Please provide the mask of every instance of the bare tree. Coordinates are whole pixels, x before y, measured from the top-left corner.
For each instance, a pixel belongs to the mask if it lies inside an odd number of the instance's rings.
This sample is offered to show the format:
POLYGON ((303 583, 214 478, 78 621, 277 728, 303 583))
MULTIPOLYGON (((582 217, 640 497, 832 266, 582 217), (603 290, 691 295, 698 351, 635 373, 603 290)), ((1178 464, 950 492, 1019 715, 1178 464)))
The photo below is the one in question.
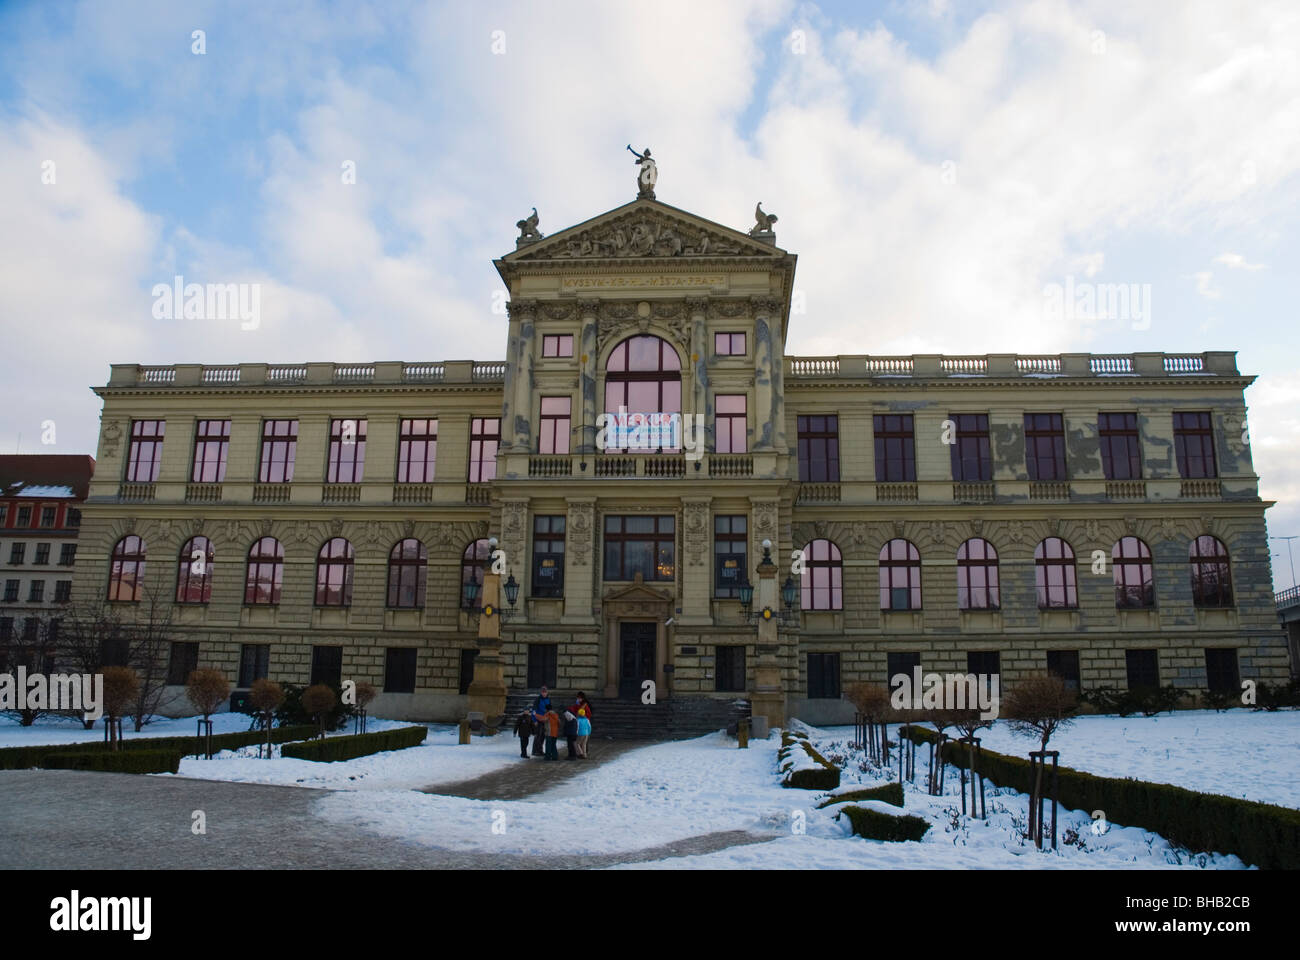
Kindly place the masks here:
POLYGON ((165 693, 171 641, 174 637, 171 620, 172 614, 171 597, 160 594, 157 590, 146 588, 143 602, 135 606, 135 615, 128 627, 130 665, 136 670, 140 680, 140 685, 132 711, 135 732, 139 732, 155 715, 165 693))
MULTIPOLYGON (((61 662, 75 672, 92 675, 101 674, 106 666, 128 663, 130 643, 126 628, 116 610, 105 602, 70 606, 65 609, 60 631, 59 657, 61 662)), ((83 719, 85 729, 91 729, 94 723, 92 719, 83 719)))
POLYGON ((120 719, 124 716, 128 715, 139 694, 140 681, 135 671, 131 667, 109 666, 102 669, 104 679, 103 706, 104 715, 109 730, 110 750, 120 750, 120 719))
POLYGON ((260 678, 253 681, 249 694, 249 703, 255 713, 261 720, 266 737, 266 758, 271 758, 271 726, 275 712, 285 700, 285 693, 280 684, 265 678, 260 678))
MULTIPOLYGON (((1045 672, 1022 678, 1012 687, 1002 704, 1002 711, 1011 730, 1018 735, 1039 739, 1039 752, 1046 752, 1050 738, 1060 729, 1072 723, 1072 716, 1077 709, 1077 695, 1068 689, 1060 677, 1045 672)), ((1030 801, 1029 828, 1037 843, 1041 846, 1041 823, 1035 831, 1038 809, 1042 798, 1045 758, 1039 757, 1030 801)))
POLYGON ((211 731, 212 727, 210 717, 226 700, 230 693, 230 685, 222 672, 215 669, 199 669, 191 672, 187 680, 187 697, 202 716, 202 724, 206 737, 206 755, 211 759, 211 731))
MULTIPOLYGON (((35 674, 49 675, 54 672, 59 650, 60 621, 45 615, 30 614, 23 620, 21 630, 14 628, 20 619, 8 610, 0 609, 0 621, 4 624, 0 629, 0 673, 14 673, 14 684, 18 682, 17 671, 21 666, 29 676, 35 674)), ((41 715, 57 713, 51 706, 51 700, 48 695, 40 706, 32 706, 28 700, 22 708, 6 712, 16 717, 22 726, 32 726, 41 715)), ((47 694, 52 692, 47 686, 47 694)))

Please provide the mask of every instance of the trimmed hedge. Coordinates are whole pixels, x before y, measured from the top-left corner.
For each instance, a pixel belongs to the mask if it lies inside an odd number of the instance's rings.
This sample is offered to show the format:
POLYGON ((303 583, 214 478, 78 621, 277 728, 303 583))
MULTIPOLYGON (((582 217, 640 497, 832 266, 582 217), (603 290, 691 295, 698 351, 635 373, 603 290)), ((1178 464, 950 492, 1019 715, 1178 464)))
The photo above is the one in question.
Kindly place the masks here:
POLYGON ((782 782, 782 787, 815 790, 829 790, 837 788, 840 782, 840 770, 828 761, 810 745, 805 734, 782 732, 782 747, 778 753, 778 770, 781 770, 785 761, 789 759, 793 750, 802 749, 818 766, 817 768, 793 770, 786 772, 782 782))
MULTIPOLYGON (((109 753, 143 751, 177 751, 183 756, 199 754, 204 750, 204 740, 195 736, 154 737, 137 736, 120 742, 120 751, 111 751, 108 744, 102 740, 70 744, 53 744, 0 748, 0 769, 26 769, 34 767, 49 767, 46 758, 68 753, 109 753)), ((262 731, 248 731, 214 735, 211 742, 214 751, 233 750, 266 742, 262 731)), ((272 743, 281 743, 309 738, 317 733, 315 725, 271 728, 272 743)))
MULTIPOLYGON (((1066 808, 1086 811, 1103 810, 1109 822, 1147 829, 1189 850, 1234 853, 1247 863, 1267 869, 1300 869, 1300 810, 1220 795, 1197 792, 1173 785, 1098 776, 1060 766, 1058 799, 1066 808)), ((979 773, 998 785, 1008 787, 1027 794, 1032 792, 1032 768, 1029 760, 981 750, 979 773)), ((970 767, 965 745, 950 741, 944 745, 944 760, 959 767, 970 767)), ((912 728, 913 741, 929 742, 936 738, 933 731, 912 728)))
POLYGON ((134 750, 132 751, 67 752, 46 756, 43 765, 48 769, 65 769, 142 774, 159 773, 177 773, 183 755, 177 750, 134 750))
POLYGON ((900 808, 904 807, 904 793, 902 785, 896 782, 892 782, 885 785, 846 792, 831 797, 818 805, 819 809, 838 803, 867 800, 880 801, 900 808))
POLYGON ((864 807, 847 806, 840 813, 847 816, 854 834, 869 839, 895 842, 920 841, 931 825, 928 821, 912 815, 894 816, 864 807))
POLYGON ((427 738, 427 728, 421 725, 374 733, 326 738, 284 745, 281 756, 320 762, 336 762, 387 751, 402 749, 419 745, 427 738))

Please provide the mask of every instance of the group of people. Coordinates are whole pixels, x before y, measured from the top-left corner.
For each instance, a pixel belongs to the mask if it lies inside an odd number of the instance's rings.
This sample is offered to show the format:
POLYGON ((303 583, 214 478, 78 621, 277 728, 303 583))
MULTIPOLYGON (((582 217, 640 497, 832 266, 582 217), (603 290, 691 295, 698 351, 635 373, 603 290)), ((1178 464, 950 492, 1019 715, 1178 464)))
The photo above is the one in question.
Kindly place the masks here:
POLYGON ((591 706, 584 693, 578 692, 573 704, 560 713, 554 708, 547 687, 543 686, 532 708, 521 712, 516 723, 515 732, 520 741, 521 758, 529 759, 528 744, 532 740, 532 757, 540 756, 547 760, 558 760, 557 741, 561 734, 565 737, 567 746, 567 760, 584 759, 588 756, 587 746, 591 731, 591 706))

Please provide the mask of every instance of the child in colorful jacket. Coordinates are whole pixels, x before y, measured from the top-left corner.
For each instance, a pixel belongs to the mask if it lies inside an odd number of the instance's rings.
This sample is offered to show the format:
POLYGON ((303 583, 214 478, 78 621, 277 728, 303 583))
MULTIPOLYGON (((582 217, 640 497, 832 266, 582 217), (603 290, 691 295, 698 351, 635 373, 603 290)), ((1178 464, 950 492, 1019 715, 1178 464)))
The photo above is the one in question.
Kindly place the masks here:
POLYGON ((544 722, 546 726, 545 755, 545 760, 558 760, 557 741, 560 728, 560 716, 551 708, 544 716, 544 722))

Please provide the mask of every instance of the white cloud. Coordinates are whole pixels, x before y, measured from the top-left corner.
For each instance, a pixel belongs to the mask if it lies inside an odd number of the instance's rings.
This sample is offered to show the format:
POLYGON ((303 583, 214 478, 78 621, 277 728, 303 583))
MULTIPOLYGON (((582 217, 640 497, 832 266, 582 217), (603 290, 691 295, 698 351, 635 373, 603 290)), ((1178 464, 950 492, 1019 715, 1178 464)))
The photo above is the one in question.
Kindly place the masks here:
POLYGON ((1221 288, 1213 286, 1213 275, 1211 271, 1200 271, 1193 274, 1196 284, 1196 291, 1198 295, 1206 299, 1217 300, 1221 298, 1222 294, 1221 288))
POLYGON ((1255 271, 1263 269, 1265 265, 1248 263, 1242 255, 1229 252, 1225 252, 1216 257, 1214 262, 1220 264, 1224 265, 1232 269, 1242 269, 1250 271, 1255 271))

